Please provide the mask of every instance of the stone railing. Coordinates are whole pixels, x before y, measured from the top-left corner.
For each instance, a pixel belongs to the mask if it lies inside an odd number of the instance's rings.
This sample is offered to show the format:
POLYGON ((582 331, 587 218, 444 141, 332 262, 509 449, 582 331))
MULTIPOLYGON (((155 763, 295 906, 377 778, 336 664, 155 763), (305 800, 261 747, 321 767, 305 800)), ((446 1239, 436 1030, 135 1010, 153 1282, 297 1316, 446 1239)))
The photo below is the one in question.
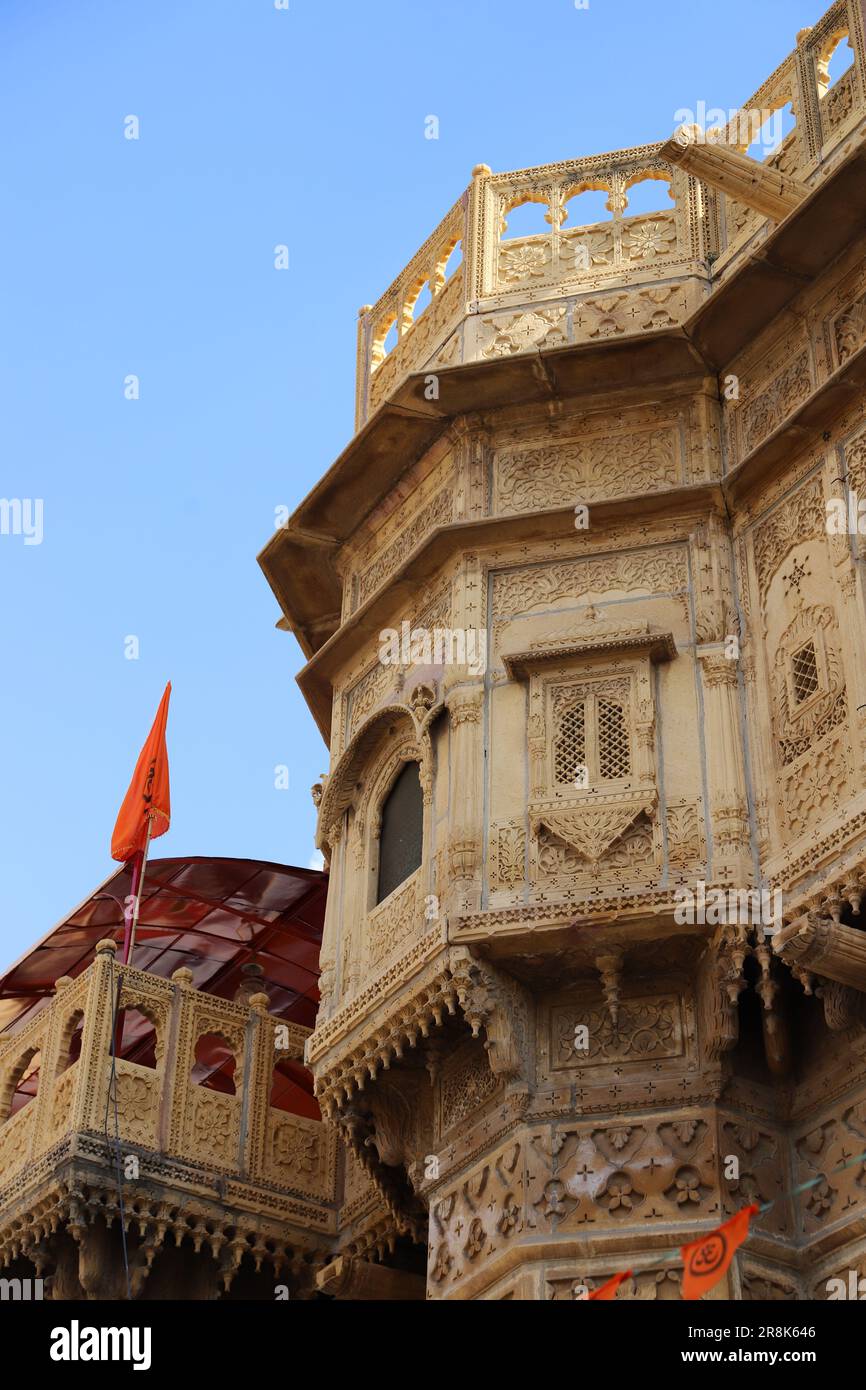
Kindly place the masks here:
POLYGON ((336 1203, 336 1134, 319 1121, 289 1113, 269 1105, 275 1063, 282 1057, 301 1057, 308 1030, 268 1015, 266 994, 254 995, 247 1006, 196 991, 189 971, 180 968, 170 980, 115 964, 113 941, 99 943, 95 961, 75 980, 59 979, 54 999, 23 1029, 0 1043, 0 1211, 6 1194, 19 1192, 27 1171, 72 1135, 95 1135, 113 1143, 118 1135, 122 1155, 167 1156, 240 1182, 280 1190, 312 1204, 336 1203), (155 1067, 118 1059, 115 1086, 110 1092, 113 998, 120 978, 120 1009, 137 1011, 155 1028, 155 1067), (234 1094, 195 1084, 193 1077, 199 1040, 215 1035, 234 1060, 234 1094), (10 1113, 17 1085, 28 1070, 38 1066, 38 1092, 14 1113, 10 1113), (80 1055, 70 1063, 71 1042, 80 1033, 80 1055))
MULTIPOLYGON (((382 297, 359 312, 356 428, 360 428, 409 374, 528 351, 635 335, 680 324, 773 226, 766 216, 717 190, 663 158, 662 143, 497 175, 479 165, 467 190, 382 297), (667 184, 671 204, 646 215, 629 215, 630 190, 648 179, 667 184), (541 203, 547 230, 531 236, 507 237, 509 214, 524 203, 541 203), (581 194, 592 190, 606 194, 607 221, 581 222, 581 194), (449 276, 449 259, 460 242, 463 263, 449 276), (424 286, 429 287, 429 303, 418 313, 424 286)), ((724 143, 743 154, 771 119, 790 104, 797 125, 763 162, 769 167, 810 188, 831 170, 866 117, 866 53, 862 0, 837 0, 814 27, 799 34, 796 48, 725 127, 724 143), (854 65, 831 86, 827 66, 838 46, 848 41, 854 65)))

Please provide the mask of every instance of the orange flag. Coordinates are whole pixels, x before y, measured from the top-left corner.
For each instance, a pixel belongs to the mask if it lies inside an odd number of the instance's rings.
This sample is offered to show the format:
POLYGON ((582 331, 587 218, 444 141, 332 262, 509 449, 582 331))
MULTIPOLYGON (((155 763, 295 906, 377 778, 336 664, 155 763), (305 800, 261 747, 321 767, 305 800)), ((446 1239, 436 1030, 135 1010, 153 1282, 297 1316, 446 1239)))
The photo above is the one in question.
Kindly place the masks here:
POLYGON ((111 842, 111 857, 125 863, 144 848, 149 819, 151 823, 151 838, 157 838, 168 830, 170 822, 170 802, 169 771, 165 736, 171 687, 170 681, 166 687, 150 733, 141 751, 129 788, 118 815, 111 842))
POLYGON ((748 1236, 751 1217, 759 1212, 759 1207, 753 1204, 739 1212, 723 1225, 699 1240, 682 1247, 681 1251, 685 1266, 682 1287, 683 1300, 696 1300, 717 1284, 725 1274, 736 1251, 748 1236))
POLYGON ((624 1281, 631 1277, 632 1271, 628 1271, 615 1275, 603 1285, 589 1294, 588 1301, 597 1300, 611 1300, 615 1299, 618 1288, 624 1281))

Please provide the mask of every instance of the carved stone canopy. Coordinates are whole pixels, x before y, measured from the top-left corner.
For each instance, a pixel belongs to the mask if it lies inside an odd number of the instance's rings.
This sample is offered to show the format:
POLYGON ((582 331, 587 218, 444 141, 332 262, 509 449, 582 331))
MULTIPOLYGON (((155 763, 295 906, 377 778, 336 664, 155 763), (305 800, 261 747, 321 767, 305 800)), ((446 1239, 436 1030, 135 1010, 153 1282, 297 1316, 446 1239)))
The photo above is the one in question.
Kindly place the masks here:
POLYGON ((593 616, 576 623, 571 618, 548 630, 526 649, 502 654, 504 663, 510 678, 522 678, 547 663, 567 657, 588 657, 621 653, 646 656, 653 662, 672 660, 676 655, 676 645, 673 635, 668 631, 652 630, 647 622, 612 623, 590 610, 593 616))

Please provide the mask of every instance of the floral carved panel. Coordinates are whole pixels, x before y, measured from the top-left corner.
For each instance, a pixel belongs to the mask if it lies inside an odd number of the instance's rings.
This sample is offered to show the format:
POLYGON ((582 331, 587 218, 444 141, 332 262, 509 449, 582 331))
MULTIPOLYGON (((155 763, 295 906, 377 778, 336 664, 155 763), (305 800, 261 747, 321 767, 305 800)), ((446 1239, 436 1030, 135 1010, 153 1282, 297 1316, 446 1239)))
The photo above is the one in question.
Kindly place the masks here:
POLYGON ((587 594, 619 591, 667 594, 680 592, 688 586, 687 558, 683 548, 636 552, 572 561, 560 561, 499 571, 494 575, 493 596, 493 615, 499 617, 551 606, 563 600, 573 600, 587 594))
POLYGON ((547 442, 537 441, 507 448, 497 455, 495 470, 495 509, 502 514, 512 514, 594 501, 602 497, 632 494, 646 489, 674 485, 682 479, 682 442, 677 426, 670 424, 611 434, 608 429, 595 437, 547 442))
POLYGON ((607 1005, 578 1002, 552 1006, 549 1015, 548 1051, 551 1072, 576 1071, 598 1066, 632 1064, 642 1066, 648 1061, 684 1056, 685 1039, 680 996, 669 994, 621 1001, 616 1022, 612 1021, 607 1005), (588 1044, 585 1048, 581 1045, 584 1038, 588 1044))

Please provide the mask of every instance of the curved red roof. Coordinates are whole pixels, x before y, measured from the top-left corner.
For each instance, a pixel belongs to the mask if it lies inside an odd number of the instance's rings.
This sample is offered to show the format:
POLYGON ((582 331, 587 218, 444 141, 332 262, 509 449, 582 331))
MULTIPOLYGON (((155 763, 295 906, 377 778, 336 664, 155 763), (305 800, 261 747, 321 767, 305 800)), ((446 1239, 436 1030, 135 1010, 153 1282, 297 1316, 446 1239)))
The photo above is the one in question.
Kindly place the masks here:
MULTIPOLYGON (((146 872, 132 965, 167 979, 182 965, 191 970, 195 987, 223 998, 234 998, 244 964, 255 962, 261 967, 272 1014, 312 1028, 318 1002, 319 957, 328 880, 324 872, 247 859, 194 857, 149 860, 146 872)), ((96 942, 108 937, 123 941, 123 903, 131 888, 131 872, 125 865, 112 874, 97 890, 19 959, 0 979, 0 1037, 13 1033, 51 999, 58 976, 77 976, 93 961, 96 942)), ((271 1104, 305 1113, 317 1113, 308 1072, 297 1062, 281 1062, 271 1104)), ((133 1059, 148 1042, 132 1028, 124 1034, 121 1054, 133 1059)))
MULTIPOLYGON (((181 965, 190 968, 196 988, 231 999, 239 983, 241 966, 255 959, 262 967, 272 1013, 312 1028, 318 1001, 318 963, 328 879, 322 872, 254 860, 194 857, 150 860, 146 871, 133 965, 167 979, 181 965)), ((52 994, 56 979, 64 974, 74 978, 92 961, 95 943, 106 936, 122 941, 123 925, 122 905, 132 886, 130 870, 124 865, 0 977, 0 1034, 13 1030, 52 994)))

